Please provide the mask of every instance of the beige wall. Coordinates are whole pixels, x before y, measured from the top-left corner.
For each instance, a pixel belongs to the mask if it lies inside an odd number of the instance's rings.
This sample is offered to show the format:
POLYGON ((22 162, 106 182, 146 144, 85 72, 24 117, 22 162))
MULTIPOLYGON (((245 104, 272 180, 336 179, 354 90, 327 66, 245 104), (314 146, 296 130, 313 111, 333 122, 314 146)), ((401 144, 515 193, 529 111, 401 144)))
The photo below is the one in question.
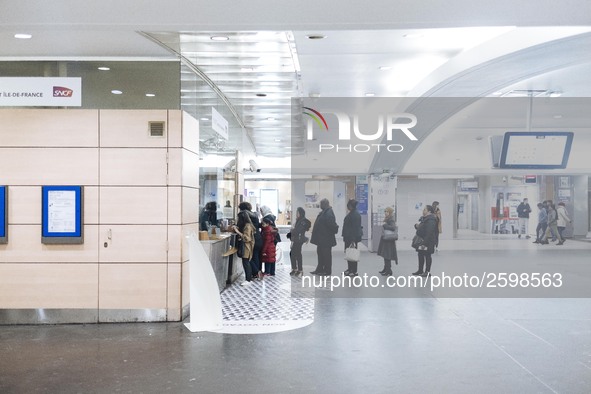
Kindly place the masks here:
POLYGON ((189 300, 181 288, 183 268, 188 259, 184 235, 197 228, 199 196, 198 171, 199 126, 197 121, 179 110, 71 110, 7 109, 0 112, 0 184, 9 186, 8 244, 0 246, 0 309, 80 309, 97 311, 98 320, 113 321, 112 316, 122 316, 114 320, 126 320, 124 311, 159 310, 157 320, 180 320, 182 308, 189 300), (80 245, 41 245, 41 189, 43 185, 84 185, 84 243, 80 245), (165 121, 165 137, 149 137, 148 121, 165 121))

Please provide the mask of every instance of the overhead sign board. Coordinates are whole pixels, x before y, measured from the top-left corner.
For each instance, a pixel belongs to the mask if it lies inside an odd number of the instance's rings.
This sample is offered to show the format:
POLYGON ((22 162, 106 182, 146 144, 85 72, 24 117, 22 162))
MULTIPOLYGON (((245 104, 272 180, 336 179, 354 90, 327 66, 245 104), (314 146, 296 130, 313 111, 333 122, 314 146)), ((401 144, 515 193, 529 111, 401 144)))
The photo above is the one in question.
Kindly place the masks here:
POLYGON ((227 140, 229 136, 229 126, 228 122, 216 109, 212 107, 212 129, 218 133, 223 139, 227 140))
POLYGON ((41 106, 46 107, 81 107, 81 78, 71 78, 67 77, 63 78, 27 77, 7 77, 5 78, 0 78, 0 106, 5 107, 18 107, 22 106, 31 107, 41 106))

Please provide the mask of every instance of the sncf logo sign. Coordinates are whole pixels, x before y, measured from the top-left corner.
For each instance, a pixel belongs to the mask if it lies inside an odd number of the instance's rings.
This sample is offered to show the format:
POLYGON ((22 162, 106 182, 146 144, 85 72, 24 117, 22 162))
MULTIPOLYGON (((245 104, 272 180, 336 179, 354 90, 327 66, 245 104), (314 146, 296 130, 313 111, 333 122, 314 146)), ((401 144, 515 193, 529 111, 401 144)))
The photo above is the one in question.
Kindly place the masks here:
POLYGON ((73 90, 66 87, 57 86, 53 86, 53 97, 72 97, 73 93, 73 90))

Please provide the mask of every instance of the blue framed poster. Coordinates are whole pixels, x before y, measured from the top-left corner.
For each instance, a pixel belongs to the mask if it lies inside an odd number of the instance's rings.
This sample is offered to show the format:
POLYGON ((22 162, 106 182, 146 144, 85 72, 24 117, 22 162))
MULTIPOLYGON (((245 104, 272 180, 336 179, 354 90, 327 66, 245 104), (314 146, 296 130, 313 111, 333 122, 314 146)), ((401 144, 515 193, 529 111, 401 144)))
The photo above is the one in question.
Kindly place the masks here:
POLYGON ((83 186, 42 186, 42 243, 47 244, 83 244, 83 186))
POLYGON ((7 186, 0 186, 0 244, 5 244, 8 242, 7 229, 7 221, 8 223, 7 217, 8 207, 7 186))

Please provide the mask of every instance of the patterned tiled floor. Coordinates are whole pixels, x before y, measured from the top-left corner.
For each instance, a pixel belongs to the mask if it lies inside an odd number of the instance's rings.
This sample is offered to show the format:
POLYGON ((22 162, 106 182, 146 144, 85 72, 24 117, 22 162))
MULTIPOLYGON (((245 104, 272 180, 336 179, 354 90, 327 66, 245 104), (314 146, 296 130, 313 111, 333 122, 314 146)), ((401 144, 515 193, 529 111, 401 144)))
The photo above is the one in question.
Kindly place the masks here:
POLYGON ((266 333, 290 330, 303 327, 312 323, 314 319, 314 298, 291 298, 291 291, 292 280, 297 280, 289 275, 290 270, 288 252, 284 252, 285 254, 281 262, 276 265, 276 276, 269 276, 262 280, 254 280, 250 286, 239 286, 244 279, 243 276, 231 286, 224 290, 221 294, 223 313, 223 329, 216 332, 242 334, 266 333))

